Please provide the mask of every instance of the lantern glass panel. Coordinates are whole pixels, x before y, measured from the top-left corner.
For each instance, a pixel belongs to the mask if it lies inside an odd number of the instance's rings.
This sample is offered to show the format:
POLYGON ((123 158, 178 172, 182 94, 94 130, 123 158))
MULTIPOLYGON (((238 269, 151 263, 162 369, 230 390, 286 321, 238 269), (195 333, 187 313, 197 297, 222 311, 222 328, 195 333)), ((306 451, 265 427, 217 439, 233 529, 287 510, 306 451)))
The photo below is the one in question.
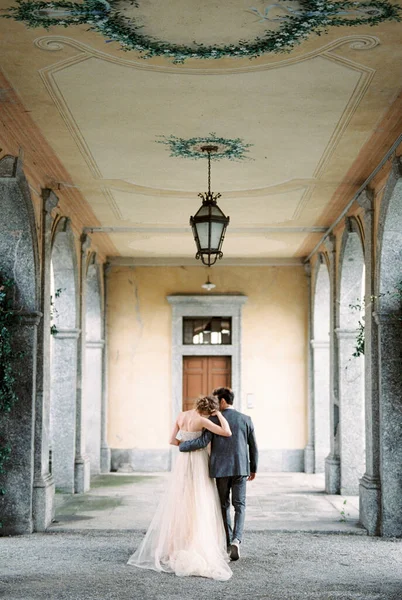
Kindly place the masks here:
POLYGON ((198 211, 197 211, 196 215, 197 219, 199 217, 208 217, 209 215, 209 208, 211 208, 207 205, 202 205, 198 211))
POLYGON ((198 235, 200 247, 200 249, 206 249, 208 248, 209 240, 209 223, 207 222, 203 222, 201 223, 196 223, 195 226, 198 235))
POLYGON ((218 250, 220 245, 220 242, 224 226, 224 223, 220 222, 212 222, 211 225, 211 250, 218 250))
POLYGON ((220 217, 224 217, 224 213, 221 210, 217 205, 213 205, 211 208, 211 215, 220 217))

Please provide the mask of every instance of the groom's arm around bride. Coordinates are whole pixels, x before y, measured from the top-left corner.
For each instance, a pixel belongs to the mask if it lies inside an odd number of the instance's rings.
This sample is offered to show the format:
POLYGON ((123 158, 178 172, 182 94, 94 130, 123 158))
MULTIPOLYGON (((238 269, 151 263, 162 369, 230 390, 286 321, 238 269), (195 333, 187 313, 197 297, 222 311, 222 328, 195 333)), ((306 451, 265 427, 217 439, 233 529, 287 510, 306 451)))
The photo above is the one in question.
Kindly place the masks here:
MULTIPOLYGON (((226 438, 215 435, 206 429, 198 439, 180 443, 179 448, 181 452, 193 451, 203 448, 211 441, 210 476, 216 479, 226 533, 227 542, 232 560, 239 558, 239 547, 242 537, 244 523, 246 499, 246 481, 254 479, 257 471, 258 453, 253 424, 251 418, 233 408, 234 394, 229 388, 219 388, 213 392, 220 402, 220 409, 227 420, 233 435, 226 438), (232 530, 230 514, 230 493, 235 512, 235 518, 234 529, 232 530)), ((217 417, 210 417, 215 423, 217 417)))

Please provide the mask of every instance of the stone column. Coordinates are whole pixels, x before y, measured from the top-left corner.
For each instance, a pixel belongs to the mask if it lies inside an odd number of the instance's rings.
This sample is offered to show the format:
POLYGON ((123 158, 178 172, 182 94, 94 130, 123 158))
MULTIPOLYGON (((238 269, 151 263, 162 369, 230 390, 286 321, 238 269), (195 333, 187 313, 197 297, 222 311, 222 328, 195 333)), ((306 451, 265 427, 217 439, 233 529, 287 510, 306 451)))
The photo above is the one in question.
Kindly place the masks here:
POLYGON ((85 374, 85 388, 84 392, 86 407, 85 405, 86 421, 85 427, 86 435, 86 453, 90 461, 90 469, 91 475, 98 475, 101 471, 101 442, 102 400, 102 367, 104 344, 104 340, 86 340, 85 374))
POLYGON ((365 241, 365 332, 365 350, 364 354, 365 370, 365 427, 366 449, 366 471, 361 480, 359 489, 360 503, 360 521, 370 535, 380 535, 380 501, 381 495, 380 472, 379 416, 378 369, 378 336, 377 325, 373 316, 373 306, 371 298, 375 295, 374 228, 374 212, 373 195, 369 190, 365 190, 357 199, 359 205, 363 207, 364 211, 365 241))
POLYGON ((101 473, 108 473, 111 469, 111 450, 108 444, 107 438, 108 394, 108 359, 107 336, 107 311, 108 285, 107 276, 110 270, 110 263, 105 263, 103 267, 103 292, 104 296, 103 307, 103 334, 104 342, 102 356, 102 393, 101 416, 101 473))
POLYGON ((314 361, 311 343, 313 334, 312 329, 312 322, 313 304, 311 280, 311 265, 310 262, 304 265, 306 275, 308 282, 308 335, 307 354, 308 376, 308 441, 304 453, 304 469, 306 473, 315 473, 315 432, 314 407, 315 403, 314 390, 314 361))
POLYGON ((15 389, 18 399, 8 417, 2 420, 2 428, 4 437, 11 448, 10 460, 6 465, 5 473, 2 477, 3 483, 6 493, 1 499, 1 508, 0 521, 2 522, 1 535, 16 535, 33 533, 33 491, 34 469, 34 428, 36 393, 36 369, 37 329, 41 316, 39 312, 31 313, 19 313, 14 323, 10 328, 12 336, 12 342, 14 353, 24 352, 23 359, 17 357, 15 366, 18 373, 15 384, 15 389))
POLYGON ((85 398, 83 387, 85 376, 85 364, 86 346, 85 331, 86 309, 86 281, 88 252, 91 244, 91 239, 85 234, 81 236, 81 252, 79 302, 79 323, 80 335, 78 339, 77 368, 76 420, 76 446, 75 469, 75 493, 83 493, 89 490, 90 486, 90 463, 89 458, 86 454, 85 436, 86 414, 85 398))
POLYGON ((364 360, 362 356, 358 358, 353 357, 356 343, 356 329, 336 329, 336 335, 338 340, 339 386, 340 411, 339 432, 339 440, 341 467, 340 493, 344 495, 357 495, 359 488, 359 479, 364 472, 365 459, 364 432, 363 371, 364 360))
POLYGON ((380 535, 392 537, 402 537, 402 381, 401 370, 402 342, 402 327, 401 314, 383 313, 375 313, 375 318, 378 325, 380 355, 381 359, 379 373, 380 407, 380 462, 381 484, 381 504, 380 535))
POLYGON ((51 428, 53 432, 52 438, 52 471, 57 489, 66 493, 74 493, 74 465, 76 453, 76 399, 77 377, 77 342, 80 333, 79 329, 60 329, 53 335, 52 380, 52 392, 53 404, 51 428))
POLYGON ((330 344, 329 348, 330 364, 330 453, 325 461, 325 478, 326 492, 329 494, 339 494, 340 490, 340 469, 339 446, 338 434, 339 416, 338 389, 338 354, 337 341, 335 333, 337 319, 336 252, 336 243, 335 236, 331 235, 326 239, 325 244, 328 254, 330 285, 330 344))
POLYGON ((54 514, 54 497, 55 487, 53 477, 49 471, 50 383, 50 329, 51 323, 50 306, 51 284, 50 280, 51 264, 51 232, 53 219, 51 213, 58 203, 58 197, 50 190, 45 188, 42 192, 41 286, 41 308, 43 316, 38 328, 36 404, 35 427, 35 448, 33 498, 33 515, 35 531, 44 531, 52 521, 54 514))
POLYGON ((330 423, 329 419, 330 409, 329 365, 330 365, 329 344, 329 340, 319 340, 313 339, 311 343, 314 367, 314 425, 315 455, 314 472, 319 473, 325 472, 325 460, 328 454, 330 443, 330 423))

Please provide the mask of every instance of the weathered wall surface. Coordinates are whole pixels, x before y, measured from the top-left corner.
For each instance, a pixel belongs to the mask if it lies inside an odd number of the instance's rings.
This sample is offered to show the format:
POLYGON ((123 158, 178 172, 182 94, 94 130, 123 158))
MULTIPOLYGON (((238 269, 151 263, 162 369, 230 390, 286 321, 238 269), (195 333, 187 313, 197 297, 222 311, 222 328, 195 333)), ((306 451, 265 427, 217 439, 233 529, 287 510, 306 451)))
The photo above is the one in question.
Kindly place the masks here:
MULTIPOLYGON (((150 469, 163 466, 158 460, 158 454, 169 451, 168 442, 172 420, 171 375, 171 308, 166 299, 169 294, 199 294, 206 277, 205 269, 195 267, 183 268, 143 267, 113 267, 109 273, 107 285, 108 294, 109 386, 109 443, 113 451, 133 449, 131 453, 120 452, 117 463, 127 462, 136 468, 144 466, 150 469), (144 465, 138 464, 140 457, 144 465)), ((296 461, 300 469, 300 454, 306 443, 306 350, 307 288, 304 270, 300 267, 220 267, 212 271, 211 277, 216 286, 216 294, 240 293, 249 297, 243 308, 242 331, 242 396, 240 400, 243 410, 251 415, 255 424, 260 448, 271 452, 266 455, 262 454, 262 467, 271 470, 290 469, 289 460, 296 461), (254 394, 254 408, 246 409, 246 394, 254 394)))

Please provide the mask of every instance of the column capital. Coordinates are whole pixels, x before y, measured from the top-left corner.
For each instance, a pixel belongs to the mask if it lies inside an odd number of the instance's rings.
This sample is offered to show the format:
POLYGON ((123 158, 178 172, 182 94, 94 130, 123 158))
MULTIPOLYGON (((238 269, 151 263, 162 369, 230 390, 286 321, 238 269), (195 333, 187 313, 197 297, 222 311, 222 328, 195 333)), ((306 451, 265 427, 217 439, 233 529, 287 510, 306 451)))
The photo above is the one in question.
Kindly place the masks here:
POLYGON ((72 328, 61 328, 56 330, 58 331, 53 334, 53 336, 57 339, 78 339, 79 335, 80 335, 81 331, 80 329, 72 328))
POLYGON ((336 249, 336 240, 335 235, 331 234, 324 240, 324 245, 326 249, 329 254, 334 254, 336 249))
POLYGON ((305 274, 307 278, 311 278, 311 264, 309 260, 308 262, 304 263, 304 268, 305 274))
POLYGON ((98 348, 102 349, 105 345, 105 341, 104 339, 100 339, 98 340, 87 340, 86 343, 86 348, 98 348))
POLYGON ((327 340, 319 340, 313 339, 311 340, 310 341, 311 346, 314 350, 319 349, 329 349, 329 343, 330 345, 329 339, 327 340))
POLYGON ((401 312, 380 312, 374 311, 372 314, 377 325, 390 324, 395 324, 396 322, 400 322, 402 327, 402 316, 401 312))
POLYGON ((81 236, 81 250, 84 255, 90 248, 91 246, 91 240, 90 236, 85 233, 84 232, 81 236))
POLYGON ((104 263, 103 264, 104 276, 106 277, 110 272, 112 268, 112 266, 111 262, 107 261, 104 263))
POLYGON ((334 331, 338 339, 353 339, 356 337, 357 333, 357 329, 336 328, 334 331))
POLYGON ((38 311, 26 312, 17 312, 17 310, 13 316, 14 323, 20 322, 24 326, 32 326, 37 327, 44 313, 38 311))
POLYGON ((43 206, 46 213, 51 213, 52 210, 57 206, 59 202, 59 199, 51 188, 43 188, 41 192, 42 197, 43 201, 43 206))
POLYGON ((357 198, 357 203, 366 211, 364 212, 369 212, 374 210, 374 195, 373 191, 367 188, 365 188, 359 195, 357 198))

